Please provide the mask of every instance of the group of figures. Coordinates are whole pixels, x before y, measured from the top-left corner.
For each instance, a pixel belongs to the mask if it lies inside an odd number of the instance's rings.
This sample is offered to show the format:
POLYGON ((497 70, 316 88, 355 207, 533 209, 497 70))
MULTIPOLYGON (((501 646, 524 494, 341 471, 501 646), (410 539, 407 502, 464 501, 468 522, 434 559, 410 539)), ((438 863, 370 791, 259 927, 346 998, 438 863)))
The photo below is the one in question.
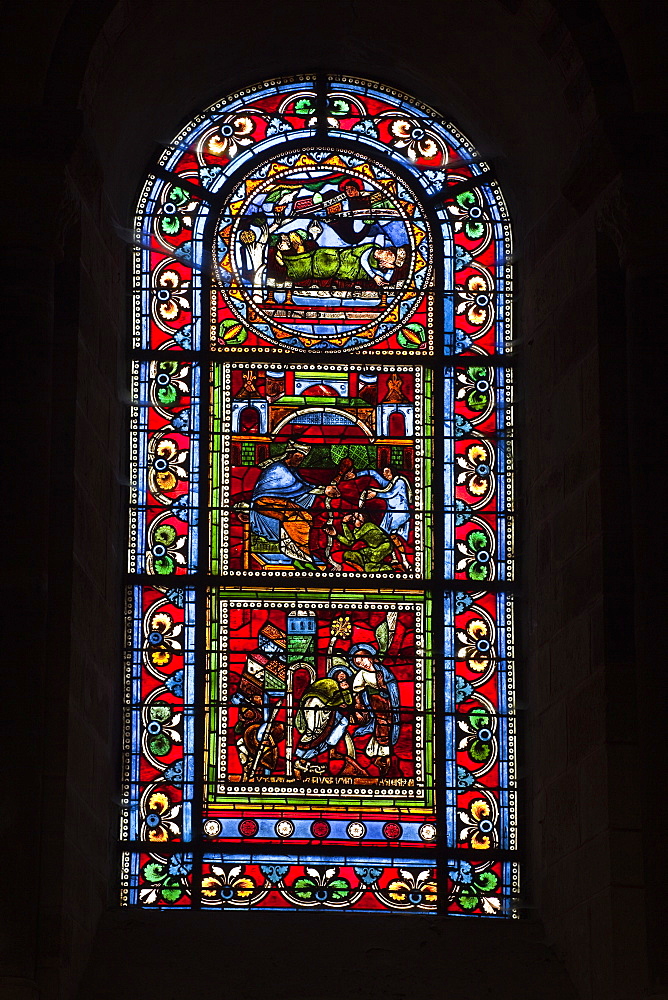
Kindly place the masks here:
POLYGON ((404 549, 409 536, 412 509, 411 486, 406 478, 387 467, 380 470, 366 469, 355 472, 351 458, 341 460, 338 472, 327 486, 312 485, 299 474, 299 467, 309 452, 309 445, 290 440, 281 454, 266 461, 252 492, 250 508, 250 522, 253 532, 262 539, 279 543, 281 552, 300 570, 318 570, 331 566, 338 569, 343 563, 348 568, 365 572, 376 572, 393 566, 402 571, 409 569, 404 549), (376 498, 384 504, 384 512, 379 525, 369 516, 366 505, 376 498), (317 547, 316 528, 320 526, 326 537, 324 549, 317 547))
POLYGON ((254 571, 393 573, 411 574, 415 566, 416 479, 422 472, 414 371, 400 374, 390 369, 301 371, 297 368, 279 370, 238 368, 231 379, 231 412, 232 418, 230 490, 234 515, 230 518, 232 568, 254 571))
POLYGON ((402 778, 403 772, 395 751, 401 730, 400 690, 396 675, 386 661, 395 636, 398 612, 388 612, 367 641, 351 642, 353 627, 348 616, 332 620, 328 647, 325 653, 318 648, 318 621, 314 615, 288 614, 284 629, 277 621, 267 620, 259 630, 256 649, 248 655, 230 702, 237 710, 234 732, 243 783, 264 782, 273 775, 281 781, 317 782, 323 777, 345 779, 354 784, 368 783, 381 778, 402 778), (347 649, 340 650, 339 643, 346 643, 347 649))
POLYGON ((397 208, 386 193, 357 178, 329 171, 319 173, 296 171, 282 177, 253 197, 237 226, 236 259, 239 274, 256 302, 277 303, 277 295, 284 304, 292 304, 293 289, 319 294, 349 297, 351 293, 369 292, 376 300, 384 286, 394 285, 408 275, 410 250, 406 227, 397 208))
MULTIPOLYGON (((333 351, 350 350, 382 342, 415 319, 423 337, 408 345, 411 350, 426 342, 427 301, 432 261, 426 222, 413 194, 392 170, 351 153, 319 151, 283 154, 257 166, 228 196, 217 222, 215 244, 216 307, 222 346, 250 346, 256 337, 288 349, 333 351)), ((401 336, 395 346, 407 347, 401 336)))

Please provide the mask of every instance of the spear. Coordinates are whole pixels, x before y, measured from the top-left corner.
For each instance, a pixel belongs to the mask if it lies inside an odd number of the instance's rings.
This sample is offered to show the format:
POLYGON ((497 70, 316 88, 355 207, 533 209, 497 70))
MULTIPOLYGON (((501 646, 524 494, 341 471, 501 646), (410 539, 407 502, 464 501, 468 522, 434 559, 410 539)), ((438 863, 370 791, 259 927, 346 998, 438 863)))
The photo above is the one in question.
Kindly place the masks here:
MULTIPOLYGON (((337 569, 337 565, 331 555, 333 545, 334 537, 332 534, 327 533, 326 550, 326 558, 329 565, 337 569)), ((328 512, 327 519, 327 528, 334 528, 334 515, 332 505, 332 499, 329 495, 325 494, 325 506, 328 512)))
POLYGON ((271 732, 271 727, 281 705, 281 701, 277 701, 270 718, 267 724, 261 740, 248 777, 248 780, 252 780, 259 764, 264 747, 266 741, 271 732))

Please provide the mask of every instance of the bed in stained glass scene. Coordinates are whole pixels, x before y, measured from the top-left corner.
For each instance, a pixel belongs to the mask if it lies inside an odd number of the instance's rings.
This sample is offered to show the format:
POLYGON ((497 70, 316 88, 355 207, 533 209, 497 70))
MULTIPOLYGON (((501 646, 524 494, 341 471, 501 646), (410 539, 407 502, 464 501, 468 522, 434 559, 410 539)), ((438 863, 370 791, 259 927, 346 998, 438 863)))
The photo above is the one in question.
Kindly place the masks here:
POLYGON ((427 350, 432 343, 431 306, 432 251, 427 226, 418 202, 399 176, 378 162, 340 151, 308 149, 274 158, 255 167, 230 195, 218 221, 214 254, 218 287, 214 291, 214 345, 221 348, 272 344, 288 350, 347 351, 371 347, 398 351, 427 350))

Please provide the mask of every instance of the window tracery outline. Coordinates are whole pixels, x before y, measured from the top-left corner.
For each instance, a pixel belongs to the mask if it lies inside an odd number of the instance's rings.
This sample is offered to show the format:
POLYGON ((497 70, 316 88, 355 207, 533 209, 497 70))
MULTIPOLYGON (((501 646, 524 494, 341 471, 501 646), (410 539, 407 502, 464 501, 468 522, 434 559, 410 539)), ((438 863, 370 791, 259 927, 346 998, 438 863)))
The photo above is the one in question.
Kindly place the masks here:
MULTIPOLYGON (((321 907, 436 910, 436 879, 441 887, 441 912, 512 915, 516 890, 512 669, 512 383, 507 349, 510 341, 510 228, 500 192, 487 166, 454 127, 431 110, 389 88, 341 76, 298 77, 259 84, 214 105, 186 126, 154 166, 138 203, 135 258, 133 496, 131 506, 123 902, 152 906, 321 907), (209 765, 213 732, 204 723, 217 713, 212 692, 226 673, 219 663, 227 653, 216 632, 256 602, 263 612, 274 606, 287 630, 301 620, 314 627, 315 659, 329 663, 321 636, 352 615, 352 632, 372 622, 374 633, 397 616, 406 634, 420 619, 421 643, 416 644, 434 686, 413 690, 413 731, 433 732, 436 760, 420 765, 440 804, 437 820, 432 804, 418 820, 402 821, 401 808, 381 818, 374 835, 359 796, 351 817, 333 837, 333 817, 325 808, 306 835, 294 816, 272 816, 274 835, 261 834, 262 794, 254 815, 241 815, 236 840, 221 838, 220 816, 196 804, 206 799, 202 755, 209 765), (286 545, 298 545, 304 531, 292 531, 283 520, 278 554, 244 541, 236 569, 232 523, 233 444, 222 461, 236 375, 265 384, 265 400, 248 394, 260 431, 272 397, 266 395, 268 372, 289 372, 290 380, 316 369, 324 388, 344 371, 358 385, 361 372, 375 372, 390 400, 376 401, 376 432, 391 405, 390 374, 412 381, 424 469, 446 470, 444 488, 438 474, 420 486, 421 507, 414 512, 424 540, 424 564, 397 551, 361 577, 352 561, 328 564, 294 558, 285 571, 269 555, 285 556, 286 545), (351 225, 301 206, 301 217, 349 234, 339 245, 304 249, 309 233, 299 237, 310 279, 333 284, 350 308, 318 341, 322 317, 301 323, 318 302, 311 288, 310 311, 294 304, 289 264, 256 304, 256 281, 241 248, 243 233, 263 233, 246 220, 258 186, 281 204, 280 187, 257 173, 280 163, 284 185, 301 183, 300 171, 331 192, 336 171, 345 179, 357 178, 365 201, 362 213, 385 191, 387 208, 401 218, 401 204, 414 198, 412 219, 424 217, 424 241, 434 249, 431 285, 398 277, 376 304, 385 273, 357 264, 355 292, 348 296, 351 225), (221 282, 221 232, 237 225, 237 239, 229 254, 237 287, 221 282), (312 606, 296 592, 286 598, 279 587, 325 585, 328 594, 312 606), (375 602, 351 599, 351 589, 382 582, 375 602), (415 380, 434 380, 430 402, 423 388, 415 395, 415 380), (335 259, 334 276, 315 271, 335 259), (445 414, 443 435, 432 414, 445 414)), ((376 807, 386 761, 366 766, 376 807)), ((395 462, 400 445, 389 445, 374 457, 395 462)), ((354 748, 364 725, 348 723, 347 733, 354 748)), ((377 669, 391 672, 375 635, 377 669)), ((392 246, 391 224, 371 219, 392 246)), ((316 416, 312 396, 296 417, 316 416)), ((345 411, 320 406, 318 412, 343 419, 345 411)), ((275 723, 263 716, 258 731, 270 734, 275 723)), ((260 738, 258 762, 271 773, 260 738)), ((270 715, 278 700, 265 687, 270 715)))

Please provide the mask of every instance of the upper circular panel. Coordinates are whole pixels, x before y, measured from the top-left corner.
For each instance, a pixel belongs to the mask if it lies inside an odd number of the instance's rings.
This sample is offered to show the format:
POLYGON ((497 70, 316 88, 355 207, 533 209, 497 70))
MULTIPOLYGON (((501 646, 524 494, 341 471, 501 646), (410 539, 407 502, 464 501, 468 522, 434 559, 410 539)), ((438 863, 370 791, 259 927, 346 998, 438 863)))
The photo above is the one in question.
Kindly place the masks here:
POLYGON ((218 342, 232 346, 241 345, 251 332, 263 342, 285 349, 316 351, 352 351, 382 344, 395 334, 401 346, 418 349, 426 343, 433 253, 429 231, 420 205, 402 179, 379 161, 348 152, 313 148, 275 156, 255 164, 234 188, 217 219, 213 252, 215 275, 228 316, 219 312, 218 342))

